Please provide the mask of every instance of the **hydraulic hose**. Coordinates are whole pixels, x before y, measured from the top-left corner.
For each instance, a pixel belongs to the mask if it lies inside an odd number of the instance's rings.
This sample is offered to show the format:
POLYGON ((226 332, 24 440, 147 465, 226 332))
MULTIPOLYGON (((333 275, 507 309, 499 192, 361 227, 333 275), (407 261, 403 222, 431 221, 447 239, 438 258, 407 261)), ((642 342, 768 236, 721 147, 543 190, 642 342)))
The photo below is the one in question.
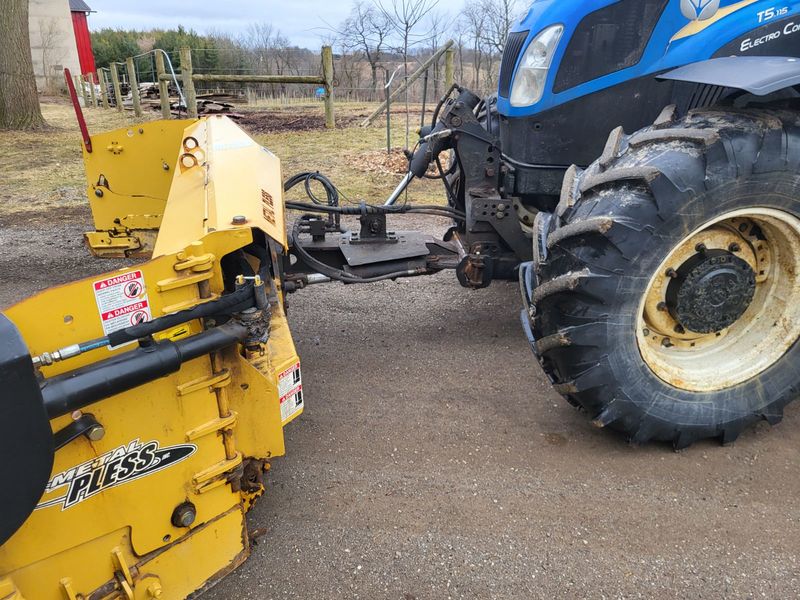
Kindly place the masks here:
POLYGON ((182 340, 153 342, 139 348, 64 374, 45 380, 41 387, 45 408, 50 419, 67 414, 105 398, 133 389, 179 370, 183 363, 242 341, 248 336, 247 328, 238 322, 231 322, 182 340))
POLYGON ((242 311, 255 306, 254 288, 251 283, 239 289, 216 300, 200 304, 192 308, 163 316, 150 321, 113 332, 107 335, 108 343, 112 347, 149 336, 164 330, 198 318, 204 318, 220 314, 228 314, 242 311))

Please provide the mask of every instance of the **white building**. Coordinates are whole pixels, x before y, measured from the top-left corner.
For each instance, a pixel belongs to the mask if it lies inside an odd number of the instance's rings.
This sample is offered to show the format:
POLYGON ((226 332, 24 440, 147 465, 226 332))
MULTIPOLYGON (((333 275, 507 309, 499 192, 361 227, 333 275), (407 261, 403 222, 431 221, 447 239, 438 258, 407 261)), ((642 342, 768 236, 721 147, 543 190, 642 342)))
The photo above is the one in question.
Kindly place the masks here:
POLYGON ((69 68, 72 73, 80 74, 80 65, 69 0, 29 0, 29 25, 32 59, 39 93, 51 93, 63 87, 64 83, 63 68, 69 68))

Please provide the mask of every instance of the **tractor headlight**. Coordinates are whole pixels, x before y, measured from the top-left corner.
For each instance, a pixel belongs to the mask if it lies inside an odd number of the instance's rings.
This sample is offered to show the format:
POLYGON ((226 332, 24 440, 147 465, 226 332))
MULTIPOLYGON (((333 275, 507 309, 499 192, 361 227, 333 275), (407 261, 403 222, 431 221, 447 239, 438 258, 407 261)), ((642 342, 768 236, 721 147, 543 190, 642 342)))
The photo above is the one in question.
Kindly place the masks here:
POLYGON ((539 101, 543 94, 546 79, 556 49, 564 30, 563 25, 556 25, 547 28, 537 35, 529 44, 523 55, 518 67, 513 84, 510 99, 511 105, 516 107, 529 106, 539 101))

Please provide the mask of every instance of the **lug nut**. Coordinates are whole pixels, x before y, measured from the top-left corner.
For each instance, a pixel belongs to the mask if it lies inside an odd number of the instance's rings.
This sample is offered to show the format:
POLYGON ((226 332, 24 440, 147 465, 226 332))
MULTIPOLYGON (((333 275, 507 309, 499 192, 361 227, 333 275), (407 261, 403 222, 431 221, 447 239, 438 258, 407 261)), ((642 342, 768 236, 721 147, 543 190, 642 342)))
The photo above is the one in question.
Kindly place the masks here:
POLYGON ((666 276, 673 279, 678 277, 678 274, 674 268, 668 268, 665 273, 665 277, 666 276))
POLYGON ((741 246, 737 243, 734 242, 729 245, 728 250, 733 253, 739 252, 741 250, 741 246))
POLYGON ((685 329, 684 328, 681 324, 677 324, 674 328, 674 331, 679 334, 683 334, 685 333, 685 329))
POLYGON ((662 311, 662 312, 667 310, 667 304, 664 302, 659 302, 656 307, 658 311, 662 311))
POLYGON ((662 339, 661 345, 666 348, 671 348, 673 345, 670 339, 669 338, 666 338, 662 339))
POLYGON ((698 243, 695 247, 695 251, 699 253, 703 253, 707 251, 707 246, 703 243, 698 243))

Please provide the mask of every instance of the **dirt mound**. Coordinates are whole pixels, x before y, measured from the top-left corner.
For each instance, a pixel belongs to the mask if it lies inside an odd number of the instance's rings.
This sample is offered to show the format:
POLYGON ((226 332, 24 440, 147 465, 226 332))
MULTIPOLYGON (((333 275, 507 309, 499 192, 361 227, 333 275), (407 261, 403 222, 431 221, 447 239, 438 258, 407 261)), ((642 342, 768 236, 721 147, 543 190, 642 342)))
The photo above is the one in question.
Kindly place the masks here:
MULTIPOLYGON (((280 110, 266 110, 262 111, 244 112, 237 118, 237 123, 249 132, 258 134, 271 133, 324 130, 325 126, 324 115, 308 114, 308 111, 299 112, 280 110)), ((336 115, 336 127, 350 127, 361 118, 356 116, 342 116, 336 115)))

